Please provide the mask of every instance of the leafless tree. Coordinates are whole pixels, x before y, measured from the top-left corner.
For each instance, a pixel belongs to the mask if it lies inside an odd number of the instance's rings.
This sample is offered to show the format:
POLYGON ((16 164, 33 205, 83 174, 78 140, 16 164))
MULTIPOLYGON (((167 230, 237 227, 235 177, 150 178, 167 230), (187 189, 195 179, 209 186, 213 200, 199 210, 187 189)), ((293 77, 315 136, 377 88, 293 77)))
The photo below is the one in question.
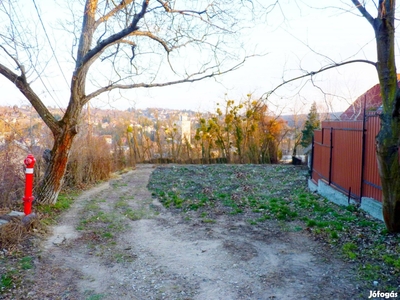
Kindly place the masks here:
MULTIPOLYGON (((71 14, 66 21, 66 28, 70 28, 68 37, 73 36, 75 41, 71 53, 74 61, 72 74, 66 77, 70 79, 70 92, 68 105, 62 118, 58 121, 45 105, 40 95, 32 86, 32 82, 43 77, 46 70, 49 54, 44 52, 43 41, 34 38, 38 34, 30 32, 44 26, 42 20, 33 25, 21 21, 15 12, 16 0, 5 0, 0 3, 1 20, 8 20, 0 35, 0 74, 12 82, 33 106, 53 134, 54 142, 48 167, 37 194, 37 202, 42 203, 55 203, 61 188, 72 143, 79 130, 79 120, 84 106, 90 100, 103 94, 118 90, 159 87, 202 80, 233 71, 242 65, 246 58, 244 52, 237 56, 238 52, 231 49, 240 49, 235 42, 245 15, 244 9, 253 10, 251 1, 237 1, 236 4, 227 0, 182 1, 162 0, 124 0, 118 1, 100 0, 86 0, 81 10, 81 19, 77 13, 75 5, 82 5, 80 1, 71 3, 71 14)), ((51 46, 51 57, 57 57, 51 46)), ((50 41, 47 30, 45 42, 50 41)), ((65 39, 64 35, 56 39, 65 39)))

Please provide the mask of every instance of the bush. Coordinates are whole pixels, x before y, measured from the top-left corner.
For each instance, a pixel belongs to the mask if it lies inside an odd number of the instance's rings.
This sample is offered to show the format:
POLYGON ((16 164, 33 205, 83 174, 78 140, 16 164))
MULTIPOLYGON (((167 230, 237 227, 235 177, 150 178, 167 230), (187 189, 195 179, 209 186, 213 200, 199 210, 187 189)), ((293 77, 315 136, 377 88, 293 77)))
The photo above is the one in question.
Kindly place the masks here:
POLYGON ((110 147, 102 137, 91 136, 90 139, 86 136, 78 136, 74 142, 72 150, 70 155, 66 173, 64 180, 64 187, 82 187, 93 184, 100 181, 108 180, 112 171, 112 157, 110 153, 110 147))
POLYGON ((22 201, 24 190, 24 183, 25 185, 24 175, 23 158, 24 160, 25 151, 12 141, 6 141, 6 143, 1 145, 0 154, 0 196, 0 208, 14 208, 18 201, 22 201))

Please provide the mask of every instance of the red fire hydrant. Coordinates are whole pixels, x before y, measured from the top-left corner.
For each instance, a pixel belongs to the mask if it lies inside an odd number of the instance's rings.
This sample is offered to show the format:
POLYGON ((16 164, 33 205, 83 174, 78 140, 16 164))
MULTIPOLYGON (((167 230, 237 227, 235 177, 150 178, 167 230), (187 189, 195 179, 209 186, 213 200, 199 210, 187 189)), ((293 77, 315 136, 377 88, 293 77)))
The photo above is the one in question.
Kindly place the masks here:
POLYGON ((25 158, 24 163, 26 167, 25 173, 26 175, 25 192, 25 196, 23 197, 24 205, 24 211, 25 215, 27 215, 31 214, 31 209, 34 198, 32 195, 33 183, 33 177, 34 165, 36 160, 32 154, 30 154, 25 158))

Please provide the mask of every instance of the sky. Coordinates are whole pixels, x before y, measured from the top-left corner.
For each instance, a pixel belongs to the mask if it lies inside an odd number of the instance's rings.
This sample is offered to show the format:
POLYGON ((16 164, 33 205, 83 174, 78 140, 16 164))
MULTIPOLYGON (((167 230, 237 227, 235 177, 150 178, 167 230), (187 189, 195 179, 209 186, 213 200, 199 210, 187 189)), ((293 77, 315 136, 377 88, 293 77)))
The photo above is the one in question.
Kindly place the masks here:
MULTIPOLYGON (((240 69, 217 78, 195 83, 188 83, 161 88, 139 89, 123 93, 123 98, 117 97, 110 98, 105 95, 91 102, 93 106, 104 108, 112 108, 124 110, 130 107, 139 108, 153 107, 179 109, 188 109, 196 111, 214 111, 217 103, 222 103, 226 98, 238 101, 245 99, 247 94, 251 94, 256 99, 285 81, 295 77, 307 71, 315 71, 333 62, 355 59, 368 59, 374 61, 376 56, 373 30, 367 21, 358 15, 355 9, 350 9, 351 1, 323 0, 281 0, 281 5, 268 14, 262 14, 241 37, 248 54, 261 54, 251 58, 240 69)), ((316 101, 320 111, 343 111, 360 95, 378 82, 376 71, 371 65, 357 63, 335 69, 316 75, 313 84, 304 80, 285 85, 270 96, 267 102, 271 110, 278 114, 307 113, 312 102, 316 101)), ((65 71, 66 81, 59 73, 54 59, 46 69, 48 76, 43 78, 48 90, 43 87, 41 82, 37 80, 34 86, 46 105, 54 107, 66 107, 68 100, 68 83, 70 76, 67 65, 65 71)), ((49 0, 36 1, 53 48, 60 53, 60 57, 69 51, 60 40, 59 28, 56 24, 57 18, 64 14, 49 0)), ((0 77, 1 90, 0 105, 20 105, 28 103, 16 88, 4 78, 0 77)), ((16 9, 38 24, 39 17, 34 12, 33 2, 29 0, 21 0, 16 9)), ((37 24, 38 35, 43 35, 41 27, 37 24)), ((274 1, 260 0, 265 4, 274 1)), ((375 17, 375 11, 371 9, 371 14, 375 17)), ((44 45, 47 40, 43 37, 44 45)))

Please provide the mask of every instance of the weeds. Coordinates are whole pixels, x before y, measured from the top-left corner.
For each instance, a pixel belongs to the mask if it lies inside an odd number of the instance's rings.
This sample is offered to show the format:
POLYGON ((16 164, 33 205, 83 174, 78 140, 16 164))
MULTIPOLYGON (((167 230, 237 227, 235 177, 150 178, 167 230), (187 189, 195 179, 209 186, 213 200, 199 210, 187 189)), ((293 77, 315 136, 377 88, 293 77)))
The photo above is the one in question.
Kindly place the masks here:
POLYGON ((5 289, 9 289, 13 287, 14 283, 12 273, 10 272, 5 273, 7 274, 2 274, 0 280, 0 291, 4 291, 5 289))
POLYGON ((20 262, 21 268, 24 270, 32 269, 33 267, 33 257, 27 256, 22 258, 21 257, 20 262))
POLYGON ((318 239, 338 250, 338 254, 359 264, 359 275, 361 279, 368 280, 380 278, 380 282, 384 282, 388 288, 397 282, 396 278, 400 277, 400 248, 395 246, 400 242, 400 238, 389 235, 381 222, 373 220, 362 212, 354 205, 343 207, 338 206, 315 194, 308 192, 305 186, 305 177, 299 176, 299 171, 291 166, 239 165, 219 165, 215 166, 186 166, 182 168, 175 166, 173 173, 169 167, 157 168, 151 176, 148 186, 154 196, 160 199, 165 207, 184 212, 196 210, 203 222, 216 221, 215 212, 232 216, 241 215, 252 226, 271 220, 278 220, 283 230, 300 231, 306 230, 318 239), (287 222, 297 222, 292 226, 287 222), (305 225, 299 226, 299 221, 305 225))
POLYGON ((128 261, 134 261, 131 258, 127 259, 129 258, 125 255, 121 253, 116 253, 115 255, 114 253, 114 258, 117 263, 122 263, 128 261))
MULTIPOLYGON (((2 272, 4 269, 4 274, 1 275, 0 282, 0 294, 4 293, 8 293, 21 286, 22 279, 29 271, 34 269, 34 256, 21 256, 22 252, 18 251, 18 247, 16 245, 26 240, 25 237, 30 235, 27 229, 18 218, 16 221, 12 221, 1 227, 0 238, 0 249, 6 249, 11 247, 10 253, 11 255, 0 260, 0 265, 2 265, 2 272)), ((61 213, 70 208, 78 192, 69 192, 68 194, 62 193, 59 195, 58 200, 54 205, 44 205, 36 207, 36 212, 39 217, 39 221, 35 220, 32 226, 40 230, 47 225, 54 224, 61 213)))
POLYGON ((390 255, 384 254, 383 257, 382 256, 384 262, 395 269, 396 271, 400 271, 400 259, 399 257, 395 257, 392 255, 390 255))
POLYGON ((133 221, 139 220, 147 217, 150 215, 150 211, 151 210, 142 208, 134 209, 133 208, 129 206, 129 200, 133 200, 133 197, 122 197, 114 204, 114 208, 119 211, 122 215, 133 221))
POLYGON ((41 214, 40 222, 44 225, 47 225, 54 224, 59 215, 64 211, 68 210, 71 206, 74 200, 78 195, 78 193, 76 192, 69 192, 68 194, 64 193, 60 193, 56 203, 52 205, 41 205, 37 207, 37 212, 41 214))
POLYGON ((142 210, 134 210, 130 208, 128 208, 123 212, 125 216, 129 218, 130 220, 134 221, 142 219, 146 216, 146 212, 142 210))
POLYGON ((206 218, 202 219, 202 222, 205 223, 215 223, 216 221, 217 220, 206 218))
MULTIPOLYGON (((93 294, 89 296, 84 300, 101 300, 101 299, 105 298, 106 295, 102 294, 93 294)), ((88 294, 94 292, 92 291, 87 291, 86 293, 88 294)))
POLYGON ((343 254, 348 258, 352 260, 353 260, 357 257, 357 253, 355 252, 357 249, 357 245, 352 242, 347 242, 349 243, 345 243, 342 247, 343 254))

